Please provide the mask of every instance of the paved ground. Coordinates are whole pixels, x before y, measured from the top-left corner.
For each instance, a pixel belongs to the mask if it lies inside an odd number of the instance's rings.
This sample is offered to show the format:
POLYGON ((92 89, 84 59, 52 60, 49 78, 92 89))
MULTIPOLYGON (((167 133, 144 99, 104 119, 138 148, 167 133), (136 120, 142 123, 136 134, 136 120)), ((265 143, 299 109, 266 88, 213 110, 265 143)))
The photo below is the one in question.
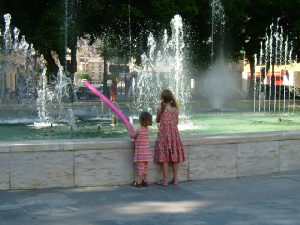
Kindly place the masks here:
POLYGON ((178 185, 159 186, 151 183, 148 187, 136 188, 129 185, 115 186, 107 186, 65 189, 51 189, 0 191, 0 225, 47 225, 51 224, 66 225, 89 225, 136 224, 147 225, 159 223, 166 224, 172 224, 247 225, 257 225, 274 224, 278 225, 293 224, 300 224, 300 171, 241 178, 218 179, 182 182, 178 185))

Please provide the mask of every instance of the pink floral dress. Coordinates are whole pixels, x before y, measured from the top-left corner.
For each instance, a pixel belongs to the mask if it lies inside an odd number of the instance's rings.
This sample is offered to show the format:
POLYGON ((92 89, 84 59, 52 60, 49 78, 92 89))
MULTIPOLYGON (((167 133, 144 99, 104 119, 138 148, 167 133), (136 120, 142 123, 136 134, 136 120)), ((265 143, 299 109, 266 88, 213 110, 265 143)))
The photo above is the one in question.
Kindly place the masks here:
POLYGON ((176 162, 180 163, 185 161, 184 149, 183 149, 177 125, 177 117, 179 113, 177 108, 173 108, 175 109, 171 112, 166 109, 164 111, 161 115, 160 121, 160 125, 157 138, 155 152, 155 163, 170 162, 176 162))

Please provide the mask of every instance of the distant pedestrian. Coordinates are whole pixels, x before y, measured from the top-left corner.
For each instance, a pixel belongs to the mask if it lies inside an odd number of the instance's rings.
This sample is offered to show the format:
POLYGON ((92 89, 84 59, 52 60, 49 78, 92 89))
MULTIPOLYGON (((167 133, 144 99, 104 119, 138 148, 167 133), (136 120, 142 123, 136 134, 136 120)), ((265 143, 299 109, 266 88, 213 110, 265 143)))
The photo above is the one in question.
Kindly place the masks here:
POLYGON ((116 84, 116 83, 115 79, 113 79, 109 88, 110 96, 110 100, 111 102, 116 100, 116 93, 117 95, 116 91, 116 86, 115 88, 116 84))

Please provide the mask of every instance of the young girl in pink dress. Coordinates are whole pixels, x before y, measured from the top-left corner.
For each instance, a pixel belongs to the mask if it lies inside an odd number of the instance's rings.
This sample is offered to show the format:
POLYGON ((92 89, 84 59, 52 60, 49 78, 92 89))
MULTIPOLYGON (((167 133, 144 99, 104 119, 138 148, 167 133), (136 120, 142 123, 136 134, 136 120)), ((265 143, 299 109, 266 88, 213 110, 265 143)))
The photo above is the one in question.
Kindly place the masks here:
POLYGON ((185 161, 184 149, 183 149, 177 125, 178 125, 179 107, 177 102, 174 98, 172 92, 169 90, 163 90, 161 94, 161 107, 157 109, 157 113, 156 122, 160 124, 157 139, 155 153, 155 163, 162 163, 163 171, 163 179, 156 182, 156 184, 164 185, 164 186, 168 185, 168 176, 169 162, 172 162, 173 179, 172 182, 176 186, 179 182, 177 175, 178 173, 178 164, 185 161))
POLYGON ((149 133, 148 126, 152 126, 152 116, 150 113, 146 112, 142 112, 139 118, 139 122, 141 125, 140 129, 139 127, 133 134, 130 130, 130 126, 126 126, 126 128, 129 134, 130 138, 135 139, 135 149, 134 162, 136 162, 138 173, 138 180, 133 182, 133 186, 138 187, 144 186, 148 186, 148 161, 152 161, 152 157, 150 148, 149 139, 149 133))

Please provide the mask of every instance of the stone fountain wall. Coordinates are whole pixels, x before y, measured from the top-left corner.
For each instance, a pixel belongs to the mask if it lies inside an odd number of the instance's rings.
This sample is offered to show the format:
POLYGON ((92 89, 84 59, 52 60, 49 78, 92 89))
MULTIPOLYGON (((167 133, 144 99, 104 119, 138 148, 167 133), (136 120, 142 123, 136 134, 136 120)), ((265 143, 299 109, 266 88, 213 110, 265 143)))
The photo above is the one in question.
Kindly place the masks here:
MULTIPOLYGON (((0 189, 25 189, 86 186, 113 185, 131 184, 137 177, 136 171, 133 161, 134 141, 128 138, 123 139, 94 139, 35 141, 9 142, 0 142, 0 189)), ((183 136, 182 140, 186 154, 186 162, 179 164, 179 177, 181 181, 205 179, 240 177, 273 173, 296 170, 300 170, 300 130, 292 131, 229 134, 213 135, 203 135, 183 136)), ((149 166, 149 181, 152 183, 162 178, 162 165, 151 162, 149 166)), ((151 146, 154 157, 155 138, 151 138, 151 146)), ((172 180, 171 167, 169 177, 172 180)))

